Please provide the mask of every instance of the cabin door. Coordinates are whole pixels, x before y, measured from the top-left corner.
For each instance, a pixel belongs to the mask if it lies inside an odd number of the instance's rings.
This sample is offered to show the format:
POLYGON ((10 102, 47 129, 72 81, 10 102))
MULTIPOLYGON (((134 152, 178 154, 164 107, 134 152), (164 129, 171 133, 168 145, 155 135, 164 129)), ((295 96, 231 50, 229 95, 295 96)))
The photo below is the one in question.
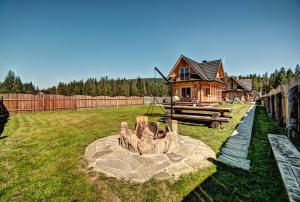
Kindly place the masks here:
POLYGON ((191 88, 182 88, 182 94, 181 94, 183 98, 191 98, 191 88))

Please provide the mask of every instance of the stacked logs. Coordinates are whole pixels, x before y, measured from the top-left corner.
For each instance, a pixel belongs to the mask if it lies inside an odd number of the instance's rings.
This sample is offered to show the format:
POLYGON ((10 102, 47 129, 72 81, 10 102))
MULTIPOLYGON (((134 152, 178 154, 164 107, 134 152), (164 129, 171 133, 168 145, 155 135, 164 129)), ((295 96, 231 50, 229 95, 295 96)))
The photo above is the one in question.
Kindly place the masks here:
POLYGON ((136 119, 136 123, 134 131, 128 128, 128 122, 121 122, 121 131, 119 139, 119 145, 128 150, 132 152, 138 153, 142 155, 143 154, 157 154, 170 153, 177 149, 177 145, 178 127, 176 120, 172 120, 172 131, 168 125, 165 125, 165 130, 159 130, 159 122, 148 122, 148 116, 137 116, 136 119))

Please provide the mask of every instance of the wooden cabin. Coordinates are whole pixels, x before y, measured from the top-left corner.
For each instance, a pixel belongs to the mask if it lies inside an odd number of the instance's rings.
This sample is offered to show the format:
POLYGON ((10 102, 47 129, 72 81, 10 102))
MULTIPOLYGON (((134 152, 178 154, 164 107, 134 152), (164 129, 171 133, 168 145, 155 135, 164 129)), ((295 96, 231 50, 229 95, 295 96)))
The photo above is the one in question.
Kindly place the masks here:
POLYGON ((173 96, 179 97, 180 101, 184 101, 198 103, 218 103, 222 101, 222 93, 221 89, 224 85, 224 75, 223 64, 222 60, 204 61, 201 63, 195 61, 185 56, 181 55, 174 66, 170 72, 168 76, 168 80, 172 83, 173 96))
POLYGON ((252 90, 252 80, 250 79, 239 79, 232 76, 228 78, 225 83, 226 83, 225 88, 223 92, 223 100, 226 101, 232 101, 236 98, 237 98, 242 101, 253 101, 254 97, 252 90))

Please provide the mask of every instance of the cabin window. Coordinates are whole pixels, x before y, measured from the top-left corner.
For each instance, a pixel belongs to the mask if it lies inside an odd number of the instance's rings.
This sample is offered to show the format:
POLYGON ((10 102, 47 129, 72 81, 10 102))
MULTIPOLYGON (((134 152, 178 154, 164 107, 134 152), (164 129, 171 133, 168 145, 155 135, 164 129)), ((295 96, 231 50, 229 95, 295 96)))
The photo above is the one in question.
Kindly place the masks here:
POLYGON ((190 78, 190 68, 188 67, 183 67, 181 68, 180 68, 179 72, 180 76, 180 80, 189 80, 190 78))
POLYGON ((208 96, 206 97, 210 96, 210 88, 206 88, 205 91, 205 96, 208 96))
POLYGON ((229 83, 231 84, 231 88, 229 89, 234 89, 234 83, 233 82, 229 83))
POLYGON ((191 96, 191 88, 182 88, 182 95, 181 93, 182 97, 186 98, 190 98, 191 96))

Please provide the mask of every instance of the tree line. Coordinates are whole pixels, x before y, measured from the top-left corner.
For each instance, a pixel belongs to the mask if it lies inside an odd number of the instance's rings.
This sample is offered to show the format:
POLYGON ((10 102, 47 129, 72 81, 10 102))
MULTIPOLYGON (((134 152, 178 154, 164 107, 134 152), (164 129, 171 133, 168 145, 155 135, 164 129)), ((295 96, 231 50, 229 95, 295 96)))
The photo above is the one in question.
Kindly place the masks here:
POLYGON ((59 82, 57 86, 54 86, 44 91, 47 93, 52 93, 66 95, 79 95, 102 96, 155 96, 164 96, 168 95, 169 89, 164 83, 163 79, 157 78, 144 78, 139 77, 136 79, 128 79, 124 78, 110 79, 106 76, 104 77, 100 77, 100 79, 93 78, 89 78, 86 80, 81 80, 77 81, 75 80, 68 83, 59 82))
MULTIPOLYGON (((68 96, 73 95, 107 96, 165 96, 170 94, 170 89, 164 82, 164 80, 160 78, 143 78, 139 77, 136 79, 129 79, 123 78, 111 79, 106 76, 98 78, 89 78, 85 80, 73 81, 67 83, 63 82, 60 82, 56 85, 49 88, 40 90, 45 93, 59 94, 68 96)), ((262 92, 262 94, 268 93, 272 89, 277 87, 277 86, 286 84, 291 77, 296 76, 300 76, 300 67, 298 63, 294 71, 290 68, 286 70, 284 67, 279 68, 269 75, 267 72, 262 75, 258 74, 241 75, 237 76, 242 79, 252 79, 253 91, 262 92)), ((0 93, 37 93, 40 89, 31 82, 22 82, 20 77, 15 75, 13 71, 10 70, 7 74, 3 82, 0 82, 0 93)))
POLYGON ((0 80, 0 93, 4 94, 7 93, 29 93, 29 94, 37 90, 38 90, 38 88, 34 86, 32 82, 22 82, 20 77, 15 75, 13 71, 11 70, 10 69, 2 83, 0 80))
POLYGON ((264 94, 268 93, 271 89, 276 89, 279 85, 283 85, 287 84, 288 80, 295 76, 300 76, 300 66, 298 63, 294 71, 290 68, 286 70, 284 67, 278 68, 280 69, 275 69, 274 73, 269 74, 266 71, 263 75, 255 74, 251 74, 244 76, 239 74, 239 78, 244 79, 252 79, 252 87, 254 91, 260 92, 264 94))
POLYGON ((14 72, 10 70, 7 74, 3 82, 0 82, 0 93, 29 93, 34 94, 40 91, 44 93, 59 94, 68 96, 75 95, 105 96, 165 96, 169 94, 170 89, 164 83, 163 79, 159 78, 143 78, 139 77, 136 79, 126 79, 124 78, 110 79, 106 76, 98 79, 94 78, 89 78, 85 80, 73 81, 66 83, 60 82, 56 85, 46 89, 39 90, 39 88, 33 85, 32 82, 26 83, 22 82, 19 76, 15 76, 14 72))

